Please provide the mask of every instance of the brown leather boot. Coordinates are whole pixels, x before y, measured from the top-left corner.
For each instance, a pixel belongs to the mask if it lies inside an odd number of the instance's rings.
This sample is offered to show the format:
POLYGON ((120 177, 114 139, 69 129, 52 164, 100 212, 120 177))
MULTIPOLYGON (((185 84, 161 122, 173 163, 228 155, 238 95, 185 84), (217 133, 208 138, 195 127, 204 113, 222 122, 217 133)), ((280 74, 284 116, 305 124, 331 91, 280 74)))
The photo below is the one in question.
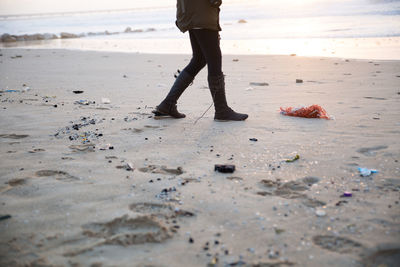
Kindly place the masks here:
POLYGON ((153 112, 156 116, 170 116, 176 118, 183 118, 187 116, 185 114, 181 113, 177 110, 177 101, 187 87, 193 82, 194 78, 190 74, 183 70, 176 79, 170 91, 166 97, 156 108, 153 112))
POLYGON ((242 121, 247 119, 249 115, 245 114, 238 113, 232 110, 227 104, 225 92, 225 88, 224 75, 222 74, 218 76, 208 76, 208 80, 210 91, 214 101, 215 113, 214 120, 221 121, 242 121))

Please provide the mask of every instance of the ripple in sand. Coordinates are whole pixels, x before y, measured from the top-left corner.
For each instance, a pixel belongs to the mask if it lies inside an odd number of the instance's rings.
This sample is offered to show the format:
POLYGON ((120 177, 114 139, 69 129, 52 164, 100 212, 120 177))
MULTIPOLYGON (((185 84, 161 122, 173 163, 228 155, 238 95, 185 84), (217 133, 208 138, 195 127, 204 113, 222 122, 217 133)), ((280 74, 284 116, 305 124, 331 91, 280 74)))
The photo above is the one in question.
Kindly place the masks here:
POLYGON ((21 134, 23 135, 13 134, 0 134, 0 138, 16 139, 20 139, 28 137, 30 135, 21 134))

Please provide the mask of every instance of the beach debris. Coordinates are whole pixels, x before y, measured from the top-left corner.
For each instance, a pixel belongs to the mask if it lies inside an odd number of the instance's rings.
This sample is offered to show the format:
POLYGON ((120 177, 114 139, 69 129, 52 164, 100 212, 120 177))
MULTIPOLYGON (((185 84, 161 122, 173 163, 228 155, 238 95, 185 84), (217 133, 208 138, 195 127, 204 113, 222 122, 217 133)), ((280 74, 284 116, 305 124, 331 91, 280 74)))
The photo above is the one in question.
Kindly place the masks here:
POLYGON ((91 131, 79 132, 79 130, 85 127, 89 126, 94 125, 103 121, 102 119, 93 118, 89 117, 81 117, 80 120, 75 122, 71 121, 69 126, 64 127, 58 130, 54 135, 57 138, 62 138, 66 136, 68 136, 69 140, 71 141, 76 140, 80 140, 83 144, 88 143, 95 139, 99 139, 98 138, 103 136, 103 134, 96 131, 91 131))
POLYGON ((297 56, 297 54, 290 54, 290 56, 295 57, 293 56, 297 56))
POLYGON ((322 217, 326 216, 326 212, 324 210, 318 209, 315 211, 316 216, 321 217, 322 217))
POLYGON ((110 144, 106 144, 102 146, 98 149, 103 151, 106 150, 113 150, 114 148, 115 147, 110 144))
POLYGON ((296 83, 303 83, 303 80, 301 79, 296 79, 296 83))
POLYGON ((251 141, 257 142, 259 140, 256 138, 249 138, 250 142, 251 141))
POLYGON ((80 105, 86 105, 95 104, 95 101, 83 100, 77 100, 79 101, 75 101, 74 103, 80 105))
POLYGON ((6 89, 8 90, 4 90, 3 92, 20 92, 20 90, 10 89, 6 89))
POLYGON ((101 100, 102 103, 105 104, 110 104, 111 102, 109 98, 106 98, 102 97, 101 100))
POLYGON ((345 204, 349 202, 345 200, 340 200, 342 201, 339 201, 334 205, 338 206, 342 206, 340 205, 345 204))
POLYGON ((247 23, 247 22, 245 19, 241 19, 237 22, 240 23, 247 23))
POLYGON ((249 85, 254 86, 269 86, 269 84, 265 82, 250 82, 249 85))
POLYGON ((80 90, 76 90, 72 92, 75 94, 81 94, 85 91, 80 90))
POLYGON ((240 60, 236 58, 231 61, 235 62, 238 62, 240 60))
POLYGON ((214 172, 215 171, 222 173, 233 173, 235 170, 235 165, 227 165, 219 164, 215 164, 214 168, 214 172))
POLYGON ((134 171, 135 169, 133 165, 133 163, 129 162, 125 163, 127 164, 116 166, 117 169, 125 169, 127 171, 134 171))
POLYGON ((360 174, 360 176, 366 177, 372 175, 374 173, 378 173, 378 171, 374 169, 371 169, 359 167, 358 170, 360 174))
POLYGON ((289 116, 297 117, 312 118, 316 118, 325 119, 329 120, 330 118, 327 113, 325 109, 318 105, 310 105, 312 106, 298 108, 288 107, 286 108, 280 107, 280 111, 282 115, 289 116))
POLYGON ((12 216, 10 215, 0 215, 0 221, 1 221, 12 218, 12 216))
POLYGON ((248 87, 244 90, 246 91, 250 91, 254 90, 254 88, 250 86, 251 87, 248 87))
POLYGON ((346 191, 339 197, 352 197, 352 193, 348 191, 346 191))
POLYGON ((297 155, 291 159, 284 160, 286 161, 284 162, 290 163, 294 162, 300 159, 300 157, 297 153, 297 155))

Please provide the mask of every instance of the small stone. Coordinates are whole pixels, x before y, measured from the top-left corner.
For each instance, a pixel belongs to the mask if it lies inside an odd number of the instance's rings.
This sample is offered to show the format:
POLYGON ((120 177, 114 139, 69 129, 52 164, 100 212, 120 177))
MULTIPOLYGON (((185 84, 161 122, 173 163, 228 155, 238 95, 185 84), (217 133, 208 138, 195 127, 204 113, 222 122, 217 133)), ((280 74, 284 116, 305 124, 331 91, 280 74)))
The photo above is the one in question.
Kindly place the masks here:
POLYGON ((322 217, 326 216, 326 212, 323 210, 316 210, 315 214, 317 215, 315 216, 322 217))

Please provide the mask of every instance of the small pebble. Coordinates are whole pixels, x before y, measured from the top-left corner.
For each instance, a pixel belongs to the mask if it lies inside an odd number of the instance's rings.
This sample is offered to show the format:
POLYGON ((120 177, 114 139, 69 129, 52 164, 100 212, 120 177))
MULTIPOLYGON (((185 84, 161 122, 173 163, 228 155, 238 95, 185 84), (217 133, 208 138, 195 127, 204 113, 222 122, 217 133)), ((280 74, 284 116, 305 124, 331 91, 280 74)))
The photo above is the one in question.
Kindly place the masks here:
POLYGON ((326 212, 323 210, 316 210, 315 214, 319 217, 323 217, 326 216, 326 212))

